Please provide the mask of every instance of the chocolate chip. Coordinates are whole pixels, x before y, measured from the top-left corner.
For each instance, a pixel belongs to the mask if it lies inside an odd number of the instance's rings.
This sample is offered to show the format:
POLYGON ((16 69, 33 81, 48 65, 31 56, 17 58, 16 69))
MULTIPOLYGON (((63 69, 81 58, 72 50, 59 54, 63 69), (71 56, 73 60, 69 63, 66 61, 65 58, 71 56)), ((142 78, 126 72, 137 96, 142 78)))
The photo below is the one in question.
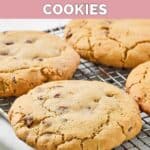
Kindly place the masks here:
POLYGON ((90 110, 92 108, 89 106, 86 108, 90 110))
POLYGON ((131 127, 127 130, 130 132, 133 128, 131 127))
POLYGON ((97 103, 98 103, 100 99, 94 99, 94 102, 97 103))
POLYGON ((6 56, 7 54, 8 56, 8 52, 3 52, 5 51, 1 52, 0 51, 0 55, 6 56))
POLYGON ((35 59, 39 61, 43 61, 43 59, 41 58, 38 57, 40 56, 36 56, 32 58, 34 60, 35 59))
POLYGON ((39 100, 43 100, 44 99, 43 96, 38 96, 37 99, 39 100))
POLYGON ((58 113, 61 114, 67 112, 68 108, 67 106, 59 106, 58 109, 58 113))
POLYGON ((66 39, 70 38, 72 35, 71 30, 69 30, 66 35, 66 39))
POLYGON ((109 30, 109 27, 106 27, 104 26, 100 28, 103 30, 109 30))
POLYGON ((46 100, 50 97, 45 95, 41 95, 36 98, 39 100, 46 100))
POLYGON ((38 61, 43 61, 43 59, 41 58, 39 58, 38 61))
POLYGON ((15 76, 12 78, 12 82, 16 84, 17 82, 15 76))
POLYGON ((43 31, 46 33, 50 33, 52 31, 48 29, 48 30, 43 31))
POLYGON ((5 34, 9 31, 4 31, 3 34, 5 34))
POLYGON ((31 127, 31 126, 33 123, 33 117, 31 115, 27 115, 28 116, 25 116, 24 120, 26 125, 28 126, 26 127, 31 127))
POLYGON ((114 93, 106 93, 106 96, 109 97, 113 97, 114 95, 114 93))
POLYGON ((140 101, 141 99, 141 97, 135 97, 134 96, 135 100, 140 101))
POLYGON ((29 44, 32 44, 34 42, 31 40, 26 40, 25 42, 29 44))
POLYGON ((5 45, 13 45, 15 43, 13 42, 6 42, 5 45))
POLYGON ((106 35, 110 34, 109 33, 109 28, 107 27, 101 27, 102 31, 103 30, 106 35))
POLYGON ((54 98, 60 98, 61 94, 58 93, 54 95, 54 98))

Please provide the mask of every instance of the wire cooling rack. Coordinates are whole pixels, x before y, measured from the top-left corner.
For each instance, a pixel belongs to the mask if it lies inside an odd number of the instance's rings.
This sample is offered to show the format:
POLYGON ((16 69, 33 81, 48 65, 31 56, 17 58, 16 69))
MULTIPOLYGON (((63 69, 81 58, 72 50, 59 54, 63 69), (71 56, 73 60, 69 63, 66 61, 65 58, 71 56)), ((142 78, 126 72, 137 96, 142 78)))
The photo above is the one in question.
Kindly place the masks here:
MULTIPOLYGON (((86 60, 81 59, 81 62, 73 78, 77 80, 97 80, 107 82, 115 85, 121 88, 124 88, 124 85, 127 77, 130 70, 124 69, 118 69, 101 65, 97 65, 90 62, 86 60)), ((138 136, 131 140, 124 143, 120 146, 115 149, 116 150, 150 150, 150 116, 144 113, 141 113, 143 123, 143 127, 142 130, 138 136)), ((10 97, 12 98, 0 98, 0 107, 7 112, 15 99, 15 97, 10 97)), ((63 34, 64 28, 63 26, 61 27, 53 28, 53 29, 45 31, 46 32, 51 33, 60 36, 64 35, 63 34)), ((116 137, 111 137, 114 138, 118 138, 116 137)))

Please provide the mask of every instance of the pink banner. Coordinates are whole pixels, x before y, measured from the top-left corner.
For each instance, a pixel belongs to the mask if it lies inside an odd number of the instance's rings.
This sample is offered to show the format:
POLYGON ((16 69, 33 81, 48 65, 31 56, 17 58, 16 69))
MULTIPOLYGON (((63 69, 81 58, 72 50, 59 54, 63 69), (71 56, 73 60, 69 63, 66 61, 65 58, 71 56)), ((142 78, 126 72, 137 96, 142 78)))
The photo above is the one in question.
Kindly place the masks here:
POLYGON ((6 19, 23 18, 81 18, 85 17, 90 18, 150 18, 150 0, 86 0, 82 1, 70 0, 68 1, 58 0, 9 0, 0 0, 0 18, 6 19))

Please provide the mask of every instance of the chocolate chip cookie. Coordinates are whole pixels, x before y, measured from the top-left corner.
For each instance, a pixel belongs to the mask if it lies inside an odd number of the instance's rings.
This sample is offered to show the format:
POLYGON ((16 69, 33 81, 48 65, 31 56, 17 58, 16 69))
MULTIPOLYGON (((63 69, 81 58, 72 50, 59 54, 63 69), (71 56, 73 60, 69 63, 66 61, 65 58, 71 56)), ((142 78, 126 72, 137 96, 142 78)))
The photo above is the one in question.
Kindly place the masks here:
POLYGON ((127 79, 126 86, 126 91, 136 100, 140 107, 142 111, 146 112, 146 113, 150 114, 150 61, 146 62, 138 66, 134 69, 133 70, 129 75, 127 79))
POLYGON ((96 63, 100 63, 103 64, 110 66, 125 68, 132 68, 143 62, 150 60, 150 20, 133 20, 135 19, 129 20, 106 20, 96 19, 98 20, 93 19, 89 20, 84 19, 82 20, 75 20, 71 21, 68 25, 65 30, 65 38, 76 50, 83 58, 90 60, 96 63))
POLYGON ((58 37, 43 32, 27 31, 18 31, 14 32, 6 32, 0 33, 0 96, 18 96, 23 94, 34 87, 44 82, 56 80, 70 79, 75 71, 79 63, 79 56, 66 42, 62 40, 58 37))
POLYGON ((138 106, 135 101, 128 96, 125 92, 110 84, 97 81, 75 81, 71 80, 69 81, 57 81, 46 83, 33 89, 29 93, 18 98, 14 103, 11 108, 9 112, 9 118, 10 122, 14 129, 17 136, 28 144, 35 148, 39 150, 99 150, 107 150, 111 149, 132 138, 140 132, 141 126, 141 119, 139 111, 138 106))

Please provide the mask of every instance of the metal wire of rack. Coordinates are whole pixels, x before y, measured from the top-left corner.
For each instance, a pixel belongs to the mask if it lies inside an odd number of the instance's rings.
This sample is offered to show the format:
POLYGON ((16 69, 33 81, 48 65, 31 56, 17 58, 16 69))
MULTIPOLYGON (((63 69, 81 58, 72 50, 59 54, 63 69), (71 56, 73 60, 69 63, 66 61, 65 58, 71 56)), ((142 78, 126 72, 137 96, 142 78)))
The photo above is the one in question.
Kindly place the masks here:
MULTIPOLYGON (((81 59, 81 62, 75 74, 74 75, 73 79, 80 80, 97 80, 107 82, 115 85, 121 88, 124 88, 124 84, 130 70, 124 69, 120 69, 109 67, 107 67, 103 65, 97 65, 90 62, 86 60, 81 59)), ((116 150, 150 150, 150 116, 142 112, 141 115, 143 123, 143 127, 139 135, 137 136, 133 139, 124 143, 120 146, 115 149, 116 150)), ((11 105, 15 99, 15 97, 11 97, 13 98, 0 98, 0 106, 3 110, 8 111, 11 105)), ((60 26, 62 27, 58 27, 45 31, 46 32, 51 33, 59 36, 63 36, 64 26, 60 26)))

